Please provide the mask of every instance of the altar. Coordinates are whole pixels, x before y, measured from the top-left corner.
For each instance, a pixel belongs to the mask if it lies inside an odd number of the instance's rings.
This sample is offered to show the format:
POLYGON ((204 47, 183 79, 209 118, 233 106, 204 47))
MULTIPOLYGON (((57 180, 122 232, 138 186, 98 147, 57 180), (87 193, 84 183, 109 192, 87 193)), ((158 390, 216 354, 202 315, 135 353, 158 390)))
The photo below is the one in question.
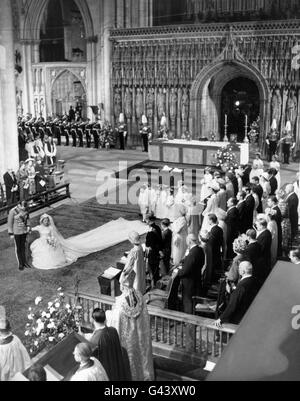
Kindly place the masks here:
MULTIPOLYGON (((189 141, 180 139, 169 140, 161 139, 154 139, 149 146, 149 159, 153 161, 159 161, 165 163, 171 163, 188 164, 208 166, 212 165, 214 160, 214 156, 219 149, 230 144, 227 142, 193 140, 189 141)), ((232 143, 232 151, 236 156, 239 164, 247 164, 249 161, 249 143, 232 143)))

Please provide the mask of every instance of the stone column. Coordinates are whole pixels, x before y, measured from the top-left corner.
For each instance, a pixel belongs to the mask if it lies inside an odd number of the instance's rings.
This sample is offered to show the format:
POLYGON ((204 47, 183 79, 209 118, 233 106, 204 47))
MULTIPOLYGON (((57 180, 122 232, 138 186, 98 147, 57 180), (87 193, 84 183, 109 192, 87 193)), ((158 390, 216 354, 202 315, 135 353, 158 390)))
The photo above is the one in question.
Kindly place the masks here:
POLYGON ((16 108, 16 93, 14 69, 14 57, 13 34, 12 12, 10 0, 1 0, 0 5, 0 176, 2 182, 2 177, 9 167, 17 171, 19 161, 18 150, 17 117, 16 108))
MULTIPOLYGON (((123 28, 124 26, 124 0, 117 0, 117 28, 123 28)), ((106 3, 106 0, 105 1, 106 3)))
MULTIPOLYGON (((104 72, 103 76, 104 82, 104 98, 105 118, 110 121, 111 117, 111 64, 111 48, 110 35, 109 31, 114 27, 114 3, 110 0, 104 0, 104 9, 105 27, 103 36, 103 40, 104 48, 103 46, 104 63, 103 72, 104 72)), ((119 12, 119 8, 121 1, 118 0, 118 12, 119 12)), ((119 13, 118 15, 118 27, 120 27, 119 24, 119 13)))

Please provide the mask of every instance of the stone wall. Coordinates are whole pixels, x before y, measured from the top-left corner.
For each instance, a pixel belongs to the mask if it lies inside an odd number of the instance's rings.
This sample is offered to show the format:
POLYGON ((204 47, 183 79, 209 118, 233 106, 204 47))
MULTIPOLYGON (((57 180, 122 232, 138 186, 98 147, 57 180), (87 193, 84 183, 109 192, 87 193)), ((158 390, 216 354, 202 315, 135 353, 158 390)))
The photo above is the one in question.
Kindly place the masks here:
MULTIPOLYGON (((221 71, 223 66, 235 66, 234 70, 227 78, 246 76, 253 79, 261 89, 261 117, 263 121, 262 131, 266 132, 270 126, 274 107, 280 108, 276 115, 278 126, 283 128, 292 113, 294 119, 293 130, 299 141, 299 114, 297 109, 300 103, 300 69, 297 69, 296 55, 300 38, 298 19, 297 21, 279 21, 251 23, 186 25, 140 29, 117 30, 111 31, 112 51, 112 94, 112 119, 117 120, 120 111, 125 113, 134 134, 143 113, 147 116, 151 125, 156 133, 163 112, 167 117, 169 126, 178 138, 185 129, 191 130, 194 136, 198 136, 201 127, 194 123, 202 109, 204 83, 200 84, 201 78, 207 74, 207 84, 214 76, 209 74, 219 63, 221 71)), ((228 82, 225 78, 222 83, 224 85, 228 82)), ((202 136, 208 132, 200 132, 202 136)))

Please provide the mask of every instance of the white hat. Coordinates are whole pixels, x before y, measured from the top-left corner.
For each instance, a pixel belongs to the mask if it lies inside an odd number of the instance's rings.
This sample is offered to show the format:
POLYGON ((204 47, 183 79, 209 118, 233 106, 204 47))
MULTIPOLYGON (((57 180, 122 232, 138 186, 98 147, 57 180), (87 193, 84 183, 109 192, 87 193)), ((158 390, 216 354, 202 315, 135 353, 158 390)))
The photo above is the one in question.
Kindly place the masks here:
POLYGON ((277 124, 276 119, 273 119, 271 127, 272 130, 276 130, 277 128, 277 124))
POLYGON ((208 184, 208 187, 215 191, 219 191, 220 189, 220 188, 219 184, 215 182, 212 182, 208 184))
POLYGON ((286 126, 285 128, 287 132, 291 132, 291 122, 289 121, 287 121, 286 126))
POLYGON ((266 180, 269 180, 269 176, 267 172, 265 172, 260 176, 266 180))
POLYGON ((142 115, 142 122, 143 124, 147 124, 148 123, 147 118, 145 115, 142 115))

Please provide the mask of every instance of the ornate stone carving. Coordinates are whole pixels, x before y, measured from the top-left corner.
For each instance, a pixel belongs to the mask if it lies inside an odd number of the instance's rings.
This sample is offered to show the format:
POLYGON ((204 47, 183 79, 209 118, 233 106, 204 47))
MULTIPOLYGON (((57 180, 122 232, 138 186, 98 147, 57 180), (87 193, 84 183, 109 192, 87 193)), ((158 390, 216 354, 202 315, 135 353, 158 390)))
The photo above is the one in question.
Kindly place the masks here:
POLYGON ((126 91, 124 97, 124 109, 126 117, 130 119, 132 116, 132 96, 131 92, 129 88, 126 88, 126 91))
POLYGON ((114 103, 114 114, 115 118, 119 118, 119 116, 122 110, 121 99, 121 95, 120 90, 119 88, 115 88, 113 101, 114 103))

